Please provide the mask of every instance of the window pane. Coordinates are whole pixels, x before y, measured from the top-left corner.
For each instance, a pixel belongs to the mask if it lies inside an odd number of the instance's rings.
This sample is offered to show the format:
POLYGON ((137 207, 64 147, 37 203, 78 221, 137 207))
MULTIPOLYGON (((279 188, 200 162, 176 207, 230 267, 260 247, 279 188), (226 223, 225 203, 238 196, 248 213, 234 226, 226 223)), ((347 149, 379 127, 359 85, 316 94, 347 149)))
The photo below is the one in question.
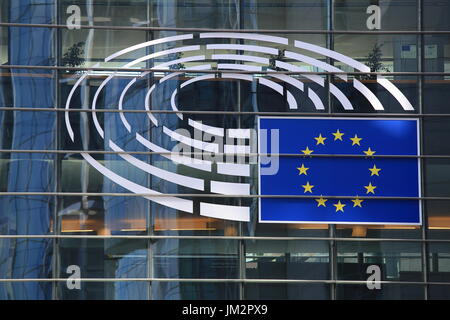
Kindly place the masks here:
POLYGON ((326 300, 330 299, 330 289, 328 284, 318 284, 314 283, 308 284, 293 284, 273 283, 269 284, 262 283, 258 284, 245 284, 245 299, 250 300, 326 300))
POLYGON ((330 278, 329 267, 329 244, 325 241, 282 241, 278 240, 270 241, 245 241, 246 253, 246 278, 257 279, 302 279, 309 280, 316 279, 325 280, 330 278))
POLYGON ((386 281, 423 281, 421 250, 421 243, 408 243, 400 242, 396 243, 386 242, 337 242, 337 274, 339 280, 367 280, 372 272, 367 273, 368 267, 374 265, 379 267, 381 272, 381 280, 386 281))

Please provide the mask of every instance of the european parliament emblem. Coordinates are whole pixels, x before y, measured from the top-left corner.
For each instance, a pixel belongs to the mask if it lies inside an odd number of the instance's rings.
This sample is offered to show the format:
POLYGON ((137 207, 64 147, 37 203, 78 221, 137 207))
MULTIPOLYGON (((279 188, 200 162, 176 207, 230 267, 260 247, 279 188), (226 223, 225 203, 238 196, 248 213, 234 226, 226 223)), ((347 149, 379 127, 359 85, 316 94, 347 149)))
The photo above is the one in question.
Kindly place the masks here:
POLYGON ((421 224, 420 187, 420 169, 418 137, 418 121, 413 119, 317 118, 270 118, 260 117, 259 122, 260 135, 268 137, 271 143, 266 145, 260 141, 259 151, 262 152, 259 178, 261 199, 259 205, 260 222, 276 223, 324 223, 343 224, 350 223, 373 224, 392 224, 415 225, 421 224), (266 160, 279 153, 277 170, 264 170, 266 160), (278 145, 274 146, 274 134, 278 135, 278 145))

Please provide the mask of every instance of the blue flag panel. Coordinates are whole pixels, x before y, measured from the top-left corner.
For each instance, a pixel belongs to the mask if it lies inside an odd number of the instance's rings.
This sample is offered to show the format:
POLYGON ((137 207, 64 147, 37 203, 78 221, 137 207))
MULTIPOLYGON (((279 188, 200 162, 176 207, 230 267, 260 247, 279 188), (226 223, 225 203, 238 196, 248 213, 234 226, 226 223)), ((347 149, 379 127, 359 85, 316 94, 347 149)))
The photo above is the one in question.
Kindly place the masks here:
POLYGON ((312 198, 292 198, 286 197, 260 198, 260 222, 311 223, 334 223, 338 224, 351 223, 376 224, 421 224, 421 212, 420 201, 415 198, 420 197, 420 160, 415 157, 404 157, 419 155, 418 136, 418 122, 414 119, 311 118, 269 118, 261 117, 259 121, 260 139, 260 152, 281 155, 278 160, 273 156, 261 157, 259 182, 261 195, 306 195, 312 198), (338 156, 332 155, 361 155, 364 157, 338 156), (301 156, 285 156, 281 154, 296 154, 301 156), (375 157, 379 155, 386 155, 391 157, 375 157), (267 170, 271 166, 277 170, 267 170), (396 196, 403 199, 391 199, 396 196))

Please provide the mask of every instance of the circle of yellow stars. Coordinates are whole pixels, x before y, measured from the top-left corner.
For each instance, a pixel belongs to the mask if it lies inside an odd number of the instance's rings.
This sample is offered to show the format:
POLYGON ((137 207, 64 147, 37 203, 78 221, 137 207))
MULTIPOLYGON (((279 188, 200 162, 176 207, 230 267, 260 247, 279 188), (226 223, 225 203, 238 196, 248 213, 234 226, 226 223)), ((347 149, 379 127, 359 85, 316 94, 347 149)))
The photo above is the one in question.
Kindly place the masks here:
MULTIPOLYGON (((344 142, 344 138, 345 133, 341 132, 338 128, 336 132, 332 132, 333 138, 333 142, 338 141, 344 142)), ((324 137, 320 132, 319 136, 313 138, 316 142, 314 148, 320 145, 325 145, 325 141, 328 137, 324 137)), ((370 177, 375 176, 379 176, 382 169, 377 167, 375 163, 372 167, 367 169, 370 171, 370 177)), ((351 142, 353 146, 357 146, 361 147, 361 141, 363 138, 358 137, 356 133, 353 137, 348 138, 351 142)), ((364 186, 366 194, 375 194, 375 190, 378 186, 372 185, 372 182, 369 182, 367 186, 364 186)), ((328 199, 324 198, 321 194, 320 198, 314 199, 317 203, 317 207, 327 207, 327 203, 328 199)), ((348 205, 343 203, 339 200, 337 201, 339 202, 331 204, 336 208, 336 212, 344 212, 344 208, 348 205)), ((304 193, 313 193, 313 189, 315 186, 308 181, 301 187, 304 189, 304 193)), ((298 173, 300 175, 304 175, 308 176, 308 170, 311 168, 305 167, 303 162, 300 167, 297 167, 298 173)), ((353 202, 353 207, 357 207, 362 208, 362 203, 365 201, 359 198, 357 194, 355 198, 350 200, 353 202)), ((305 146, 307 147, 301 151, 304 156, 313 155, 314 150, 309 148, 309 146, 305 146)), ((377 152, 368 147, 368 149, 363 151, 364 154, 369 157, 374 155, 377 152)))

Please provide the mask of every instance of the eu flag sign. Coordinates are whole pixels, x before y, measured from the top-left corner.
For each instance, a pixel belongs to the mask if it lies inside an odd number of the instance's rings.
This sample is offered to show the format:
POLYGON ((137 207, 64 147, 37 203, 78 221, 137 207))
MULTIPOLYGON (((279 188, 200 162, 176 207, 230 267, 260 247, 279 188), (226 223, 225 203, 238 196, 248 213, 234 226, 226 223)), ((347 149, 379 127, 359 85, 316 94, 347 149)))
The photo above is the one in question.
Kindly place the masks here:
POLYGON ((388 224, 417 225, 421 224, 420 187, 420 171, 418 129, 418 122, 414 119, 318 118, 298 118, 260 117, 259 122, 259 149, 260 155, 259 178, 260 199, 259 206, 260 222, 281 223, 388 224))

